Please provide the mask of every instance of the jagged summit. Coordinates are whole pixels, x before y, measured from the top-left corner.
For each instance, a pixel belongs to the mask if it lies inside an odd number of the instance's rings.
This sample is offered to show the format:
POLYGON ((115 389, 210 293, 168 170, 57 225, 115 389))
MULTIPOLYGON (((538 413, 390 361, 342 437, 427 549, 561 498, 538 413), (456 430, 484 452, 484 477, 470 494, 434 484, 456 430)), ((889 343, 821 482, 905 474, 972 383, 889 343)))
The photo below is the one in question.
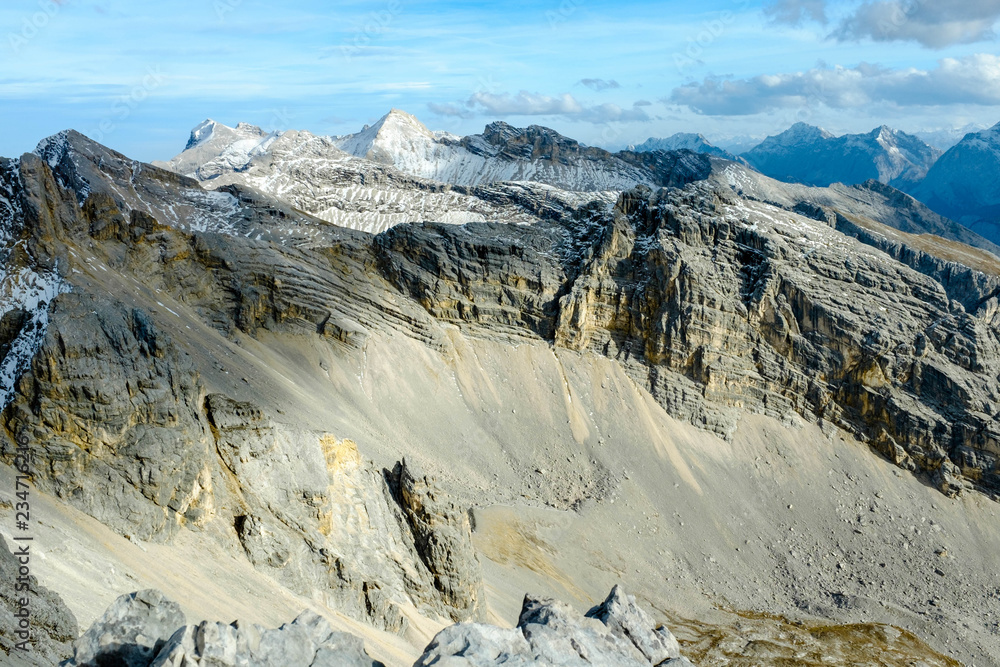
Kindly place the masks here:
POLYGON ((197 146, 206 141, 210 140, 218 123, 211 119, 207 119, 192 129, 189 140, 184 149, 189 150, 197 146))

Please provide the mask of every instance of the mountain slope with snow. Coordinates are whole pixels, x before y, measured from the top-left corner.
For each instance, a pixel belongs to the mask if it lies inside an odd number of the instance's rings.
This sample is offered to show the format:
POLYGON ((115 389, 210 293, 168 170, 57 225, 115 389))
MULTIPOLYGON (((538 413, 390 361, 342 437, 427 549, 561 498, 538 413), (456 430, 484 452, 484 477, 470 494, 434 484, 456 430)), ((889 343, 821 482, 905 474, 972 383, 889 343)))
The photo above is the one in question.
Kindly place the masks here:
POLYGON ((784 133, 768 138, 758 146, 742 155, 749 164, 766 175, 779 180, 817 186, 827 186, 833 183, 857 184, 872 179, 906 190, 921 180, 941 154, 940 150, 926 144, 918 138, 883 125, 869 133, 837 137, 820 128, 798 122, 784 133))
POLYGON ((275 198, 326 223, 377 234, 400 223, 429 221, 457 223, 492 221, 532 223, 543 217, 559 217, 563 212, 594 200, 611 205, 615 199, 614 193, 577 193, 538 183, 495 184, 473 188, 455 187, 409 175, 386 163, 391 151, 407 151, 406 146, 371 143, 375 138, 385 139, 384 124, 362 137, 368 130, 356 135, 353 143, 294 129, 277 135, 256 134, 257 143, 248 149, 249 140, 241 137, 238 129, 215 126, 213 140, 193 143, 180 155, 165 165, 186 170, 206 187, 219 192, 231 187, 248 188, 275 198), (373 157, 383 156, 381 160, 358 157, 341 149, 340 145, 373 157), (224 143, 227 138, 235 139, 232 145, 224 143))
POLYGON ((604 150, 585 146, 548 128, 533 126, 522 129, 500 122, 490 123, 481 134, 460 138, 431 132, 413 116, 394 109, 376 123, 356 134, 339 137, 334 140, 339 147, 354 155, 390 164, 410 175, 456 185, 473 186, 506 181, 533 181, 572 191, 619 191, 641 184, 654 184, 642 168, 604 150))
POLYGON ((944 154, 930 170, 924 180, 912 191, 915 196, 939 213, 961 222, 980 234, 1000 243, 1000 181, 997 177, 1000 172, 1000 123, 990 129, 966 135, 964 139, 944 154))
POLYGON ((296 130, 272 135, 244 123, 233 129, 208 121, 194 129, 185 151, 163 166, 201 181, 204 188, 247 187, 277 198, 324 221, 376 234, 403 222, 436 221, 454 223, 493 221, 529 223, 553 217, 592 201, 607 205, 615 202, 618 192, 640 185, 656 187, 685 182, 692 173, 703 177, 711 171, 708 157, 688 151, 643 153, 626 151, 616 154, 584 146, 549 129, 533 126, 522 130, 500 122, 490 124, 483 134, 462 138, 431 132, 410 115, 394 109, 375 124, 351 136, 327 137, 296 130))

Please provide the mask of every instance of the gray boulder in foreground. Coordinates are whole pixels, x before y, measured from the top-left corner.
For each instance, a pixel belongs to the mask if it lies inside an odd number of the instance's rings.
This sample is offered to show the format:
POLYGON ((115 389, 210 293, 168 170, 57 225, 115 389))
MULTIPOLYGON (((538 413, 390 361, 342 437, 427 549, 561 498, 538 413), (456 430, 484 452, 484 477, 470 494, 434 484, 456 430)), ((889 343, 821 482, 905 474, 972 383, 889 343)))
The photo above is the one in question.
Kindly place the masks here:
POLYGON ((668 660, 681 657, 679 642, 665 626, 654 629, 654 622, 636 603, 634 597, 627 595, 621 586, 616 585, 603 603, 587 612, 587 616, 601 621, 616 636, 631 643, 651 664, 658 665, 668 660))
POLYGON ((509 667, 558 665, 562 666, 641 667, 671 665, 680 666, 692 664, 681 656, 678 642, 666 627, 655 628, 651 618, 617 585, 606 600, 585 616, 559 601, 526 596, 516 629, 505 629, 483 624, 457 624, 444 629, 432 641, 413 667, 509 667))
POLYGON ((108 608, 73 644, 74 655, 66 664, 72 667, 80 667, 93 665, 121 667, 147 667, 177 628, 185 623, 185 617, 178 604, 168 599, 159 590, 149 589, 120 596, 108 608))
POLYGON ((196 625, 187 625, 179 606, 157 590, 147 590, 120 596, 109 608, 74 644, 75 654, 62 667, 384 667, 367 655, 362 640, 350 634, 333 631, 327 620, 312 612, 304 612, 291 623, 272 629, 236 622, 232 624, 204 621, 196 625))

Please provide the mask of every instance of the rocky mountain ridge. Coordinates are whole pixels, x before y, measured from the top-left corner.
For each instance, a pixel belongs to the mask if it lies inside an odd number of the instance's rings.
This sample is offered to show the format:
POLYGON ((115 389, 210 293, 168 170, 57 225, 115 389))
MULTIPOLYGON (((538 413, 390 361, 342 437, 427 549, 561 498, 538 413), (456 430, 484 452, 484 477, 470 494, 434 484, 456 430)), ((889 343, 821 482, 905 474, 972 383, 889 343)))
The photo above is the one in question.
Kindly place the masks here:
MULTIPOLYGON (((243 122, 232 129, 209 119, 193 129, 185 150, 171 161, 154 164, 195 178, 213 190, 224 184, 249 185, 334 224, 377 232, 406 221, 493 220, 529 222, 544 214, 550 203, 565 210, 597 198, 612 204, 616 193, 641 184, 656 188, 666 184, 660 163, 677 159, 652 156, 687 151, 746 164, 779 181, 825 187, 838 183, 853 185, 876 181, 910 193, 941 214, 964 221, 995 241, 988 195, 971 190, 990 187, 980 167, 963 168, 972 158, 950 158, 932 174, 931 170, 943 153, 915 136, 884 126, 865 134, 837 136, 801 122, 738 156, 709 144, 702 135, 680 133, 666 139, 650 139, 619 154, 584 146, 546 127, 515 128, 503 122, 491 123, 481 134, 464 137, 431 131, 411 114, 395 109, 354 135, 323 137, 297 131, 270 133, 243 122)), ((980 149, 989 130, 971 136, 948 151, 952 155, 980 149)))
MULTIPOLYGON (((70 132, 40 144, 39 154, 4 163, 7 272, 32 271, 62 285, 51 297, 3 301, 8 341, 27 341, 3 411, 2 457, 9 464, 16 438, 29 438, 39 450, 38 488, 139 542, 170 543, 189 533, 203 533, 283 587, 390 633, 407 633, 418 619, 480 619, 488 595, 469 508, 416 466, 403 426, 362 429, 353 417, 382 411, 370 374, 388 349, 408 352, 392 362, 399 383, 426 366, 442 384, 454 380, 475 419, 551 419, 528 451, 507 439, 447 431, 458 411, 421 429, 459 444, 441 459, 456 467, 499 448, 505 482, 465 491, 485 505, 527 502, 537 494, 552 511, 586 514, 610 506, 631 476, 602 461, 604 438, 579 389, 571 389, 570 365, 603 370, 583 385, 595 393, 617 373, 645 411, 698 426, 715 448, 735 447, 742 424, 755 420, 852 436, 949 496, 993 498, 997 493, 998 270, 989 253, 897 229, 946 224, 887 188, 787 188, 735 164, 690 153, 637 155, 632 158, 665 187, 630 189, 610 207, 598 198, 552 207, 529 224, 494 222, 400 224, 376 235, 329 224, 276 197, 235 182, 207 194, 195 180, 136 162, 70 132), (502 358, 526 352, 561 359, 560 394, 543 392, 542 363, 529 368, 522 391, 541 407, 535 416, 478 398, 506 391, 485 351, 502 358), (366 446, 409 453, 371 462, 344 430, 378 435, 366 446), (571 447, 565 474, 549 474, 556 461, 539 447, 571 447)), ((995 607, 992 597, 973 610, 959 597, 953 619, 977 619, 962 635, 965 647, 989 645, 993 635, 977 618, 995 607)), ((537 145, 497 125, 496 145, 533 155, 537 145)), ((910 606, 933 582, 887 597, 910 606)), ((423 392, 408 399, 433 414, 423 392)))

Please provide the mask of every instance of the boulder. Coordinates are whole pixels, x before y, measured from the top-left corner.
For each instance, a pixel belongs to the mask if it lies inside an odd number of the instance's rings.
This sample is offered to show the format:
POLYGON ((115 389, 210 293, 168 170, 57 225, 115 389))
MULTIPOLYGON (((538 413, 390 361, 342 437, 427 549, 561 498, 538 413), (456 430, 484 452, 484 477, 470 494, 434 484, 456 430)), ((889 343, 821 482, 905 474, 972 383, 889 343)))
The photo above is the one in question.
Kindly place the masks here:
POLYGON ((587 613, 587 617, 599 619, 616 636, 631 643, 650 663, 657 665, 667 660, 679 658, 681 654, 679 642, 665 626, 654 629, 654 622, 636 603, 634 597, 627 595, 620 585, 616 585, 604 602, 587 613))
POLYGON ((655 627, 652 619, 617 585, 606 600, 585 615, 558 601, 526 596, 516 629, 505 629, 483 624, 457 624, 440 631, 413 667, 475 667, 545 665, 620 667, 640 667, 690 664, 680 653, 679 645, 668 629, 655 627))
POLYGON ((148 667, 176 630, 185 624, 185 617, 178 604, 166 598, 161 592, 154 589, 148 589, 120 596, 86 632, 73 643, 74 653, 67 667, 148 667))
POLYGON ((86 633, 74 643, 75 654, 63 667, 384 667, 367 655, 362 640, 350 634, 333 631, 327 620, 311 611, 304 612, 292 622, 274 630, 238 622, 230 624, 209 621, 187 626, 179 606, 157 590, 147 590, 120 596, 86 633))

